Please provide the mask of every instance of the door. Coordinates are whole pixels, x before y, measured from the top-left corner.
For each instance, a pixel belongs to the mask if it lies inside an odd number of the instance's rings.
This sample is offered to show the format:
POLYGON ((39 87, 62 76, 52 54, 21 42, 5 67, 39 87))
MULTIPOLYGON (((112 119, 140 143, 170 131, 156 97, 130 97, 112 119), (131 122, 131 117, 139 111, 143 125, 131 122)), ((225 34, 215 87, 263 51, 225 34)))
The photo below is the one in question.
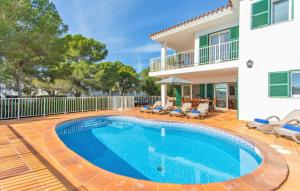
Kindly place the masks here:
POLYGON ((226 83, 218 83, 220 84, 215 84, 215 93, 216 105, 216 109, 222 110, 226 110, 228 107, 228 84, 226 83))
POLYGON ((182 88, 182 97, 185 98, 191 98, 192 96, 192 86, 190 85, 183 85, 182 88))
POLYGON ((228 108, 231 109, 236 110, 237 108, 237 103, 236 88, 236 83, 229 83, 228 85, 229 89, 228 90, 229 94, 228 101, 228 108))
POLYGON ((217 62, 228 60, 230 52, 230 47, 228 43, 226 43, 230 41, 230 35, 229 31, 226 30, 226 31, 219 32, 211 35, 210 38, 210 60, 212 63, 217 62))

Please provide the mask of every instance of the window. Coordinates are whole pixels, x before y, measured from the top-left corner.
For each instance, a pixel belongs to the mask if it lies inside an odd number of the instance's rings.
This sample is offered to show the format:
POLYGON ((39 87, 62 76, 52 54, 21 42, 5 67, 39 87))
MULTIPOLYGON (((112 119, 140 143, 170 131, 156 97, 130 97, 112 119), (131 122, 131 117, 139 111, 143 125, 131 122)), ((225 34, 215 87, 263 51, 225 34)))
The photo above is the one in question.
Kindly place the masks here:
POLYGON ((263 27, 268 25, 277 23, 293 19, 294 10, 293 5, 294 7, 294 0, 258 0, 253 3, 252 2, 251 17, 251 28, 253 29, 263 27))
POLYGON ((209 51, 210 58, 210 62, 214 63, 220 61, 224 61, 229 59, 230 49, 229 49, 230 47, 228 43, 230 40, 230 32, 227 30, 219 32, 211 34, 210 35, 210 53, 209 51))
POLYGON ((272 97, 289 97, 300 98, 300 70, 296 70, 298 71, 290 71, 274 72, 270 72, 269 75, 269 96, 272 97))
POLYGON ((291 0, 277 0, 272 2, 272 24, 277 23, 289 20, 289 1, 291 0))
POLYGON ((300 71, 293 71, 295 72, 291 72, 291 96, 294 97, 300 98, 300 71))
POLYGON ((287 71, 283 71, 285 72, 273 72, 269 73, 269 96, 272 97, 289 97, 290 93, 289 95, 289 72, 287 71))
POLYGON ((262 27, 269 24, 270 17, 269 4, 270 6, 269 0, 258 0, 260 1, 256 1, 252 4, 251 13, 251 28, 253 29, 257 28, 262 27))
POLYGON ((182 90, 183 94, 182 97, 185 98, 191 98, 191 86, 182 86, 183 90, 183 92, 182 90))

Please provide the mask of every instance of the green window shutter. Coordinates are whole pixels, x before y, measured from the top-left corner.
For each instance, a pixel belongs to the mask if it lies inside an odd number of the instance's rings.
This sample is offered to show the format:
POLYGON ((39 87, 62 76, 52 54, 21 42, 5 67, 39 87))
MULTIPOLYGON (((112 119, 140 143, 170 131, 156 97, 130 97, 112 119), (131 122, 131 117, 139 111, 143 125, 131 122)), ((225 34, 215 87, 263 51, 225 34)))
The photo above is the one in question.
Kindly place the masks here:
POLYGON ((174 87, 174 94, 176 98, 175 106, 176 105, 177 106, 181 106, 182 100, 181 90, 181 86, 177 85, 175 86, 174 87))
POLYGON ((206 87, 207 94, 207 98, 209 98, 211 100, 215 99, 214 98, 214 85, 212 84, 207 84, 206 87))
POLYGON ((290 79, 289 72, 285 71, 283 72, 273 72, 269 73, 269 96, 272 97, 289 97, 290 95, 290 79))
MULTIPOLYGON (((206 87, 207 94, 207 98, 209 98, 211 100, 215 99, 214 98, 214 85, 212 84, 207 84, 206 87)), ((214 104, 212 103, 214 102, 210 102, 210 105, 214 104)))
POLYGON ((239 26, 235 26, 235 27, 230 28, 230 39, 233 40, 238 40, 239 38, 239 26))
MULTIPOLYGON (((238 42, 234 42, 230 44, 230 59, 237 59, 239 55, 238 56, 239 52, 239 44, 238 42)), ((239 26, 235 26, 235 27, 230 28, 230 37, 231 41, 237 41, 239 38, 239 26)))
POLYGON ((266 25, 270 24, 270 0, 259 0, 261 1, 254 2, 252 5, 251 22, 251 28, 253 29, 265 26, 266 25))
POLYGON ((294 0, 292 0, 292 19, 294 19, 294 0))
POLYGON ((200 39, 199 41, 200 45, 199 46, 200 48, 207 47, 209 44, 208 40, 209 42, 208 35, 203 35, 205 36, 200 36, 199 40, 200 39))
POLYGON ((206 85, 204 84, 200 84, 200 95, 199 93, 200 97, 201 98, 203 99, 207 96, 205 95, 206 89, 206 85))
POLYGON ((203 35, 205 36, 200 36, 199 39, 199 49, 200 47, 199 56, 199 62, 200 64, 207 63, 208 61, 209 55, 209 51, 207 47, 209 46, 209 35, 203 35))

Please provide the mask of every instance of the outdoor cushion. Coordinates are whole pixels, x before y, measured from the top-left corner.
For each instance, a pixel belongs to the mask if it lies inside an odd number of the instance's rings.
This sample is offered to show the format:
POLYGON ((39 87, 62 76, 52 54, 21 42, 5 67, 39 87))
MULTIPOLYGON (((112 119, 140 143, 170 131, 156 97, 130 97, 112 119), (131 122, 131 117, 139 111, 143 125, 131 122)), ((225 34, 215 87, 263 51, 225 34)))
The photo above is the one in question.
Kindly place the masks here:
POLYGON ((254 121, 262 124, 269 124, 269 121, 264 119, 255 118, 254 121))
POLYGON ((286 124, 282 126, 284 127, 282 128, 288 129, 294 131, 300 132, 300 127, 295 126, 295 125, 286 124))
POLYGON ((158 107, 153 110, 158 110, 159 111, 163 109, 163 107, 158 107))
POLYGON ((147 105, 147 106, 142 107, 145 109, 150 109, 150 106, 147 105))
POLYGON ((181 111, 181 109, 179 108, 175 109, 174 112, 176 112, 180 113, 181 111))
POLYGON ((201 112, 196 110, 192 110, 191 113, 198 114, 202 113, 201 112))

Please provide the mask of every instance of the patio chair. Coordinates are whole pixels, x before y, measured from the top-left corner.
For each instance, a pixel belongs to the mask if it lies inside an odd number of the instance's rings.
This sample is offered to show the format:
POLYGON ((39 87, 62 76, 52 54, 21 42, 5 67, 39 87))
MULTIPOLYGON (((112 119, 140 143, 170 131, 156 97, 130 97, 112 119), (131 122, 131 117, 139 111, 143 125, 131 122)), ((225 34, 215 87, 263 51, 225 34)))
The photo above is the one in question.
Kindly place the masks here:
POLYGON ((206 116, 208 116, 209 104, 210 103, 200 103, 197 108, 195 111, 195 109, 188 113, 187 114, 187 118, 202 118, 202 119, 206 116))
POLYGON ((140 112, 151 112, 152 110, 153 109, 161 106, 161 101, 156 101, 153 105, 153 106, 148 105, 144 106, 140 109, 140 112))
POLYGON ((178 107, 169 112, 169 115, 172 116, 182 116, 186 115, 186 113, 190 111, 192 104, 193 103, 184 103, 181 108, 178 107))
POLYGON ((278 128, 285 124, 296 124, 300 123, 299 118, 300 120, 300 110, 294 110, 291 112, 285 117, 281 120, 280 119, 278 116, 271 116, 265 119, 261 119, 257 118, 253 120, 255 121, 248 122, 246 125, 247 127, 253 129, 257 129, 265 133, 269 133, 270 134, 275 133, 278 128), (275 118, 275 122, 274 120, 275 118))
POLYGON ((285 124, 280 127, 280 128, 276 130, 276 134, 280 136, 285 136, 290 137, 296 142, 300 144, 300 127, 299 123, 297 127, 296 125, 285 124))
POLYGON ((157 107, 153 109, 152 108, 152 113, 157 114, 164 114, 169 112, 173 106, 173 102, 167 102, 164 107, 160 106, 161 107, 157 107))

